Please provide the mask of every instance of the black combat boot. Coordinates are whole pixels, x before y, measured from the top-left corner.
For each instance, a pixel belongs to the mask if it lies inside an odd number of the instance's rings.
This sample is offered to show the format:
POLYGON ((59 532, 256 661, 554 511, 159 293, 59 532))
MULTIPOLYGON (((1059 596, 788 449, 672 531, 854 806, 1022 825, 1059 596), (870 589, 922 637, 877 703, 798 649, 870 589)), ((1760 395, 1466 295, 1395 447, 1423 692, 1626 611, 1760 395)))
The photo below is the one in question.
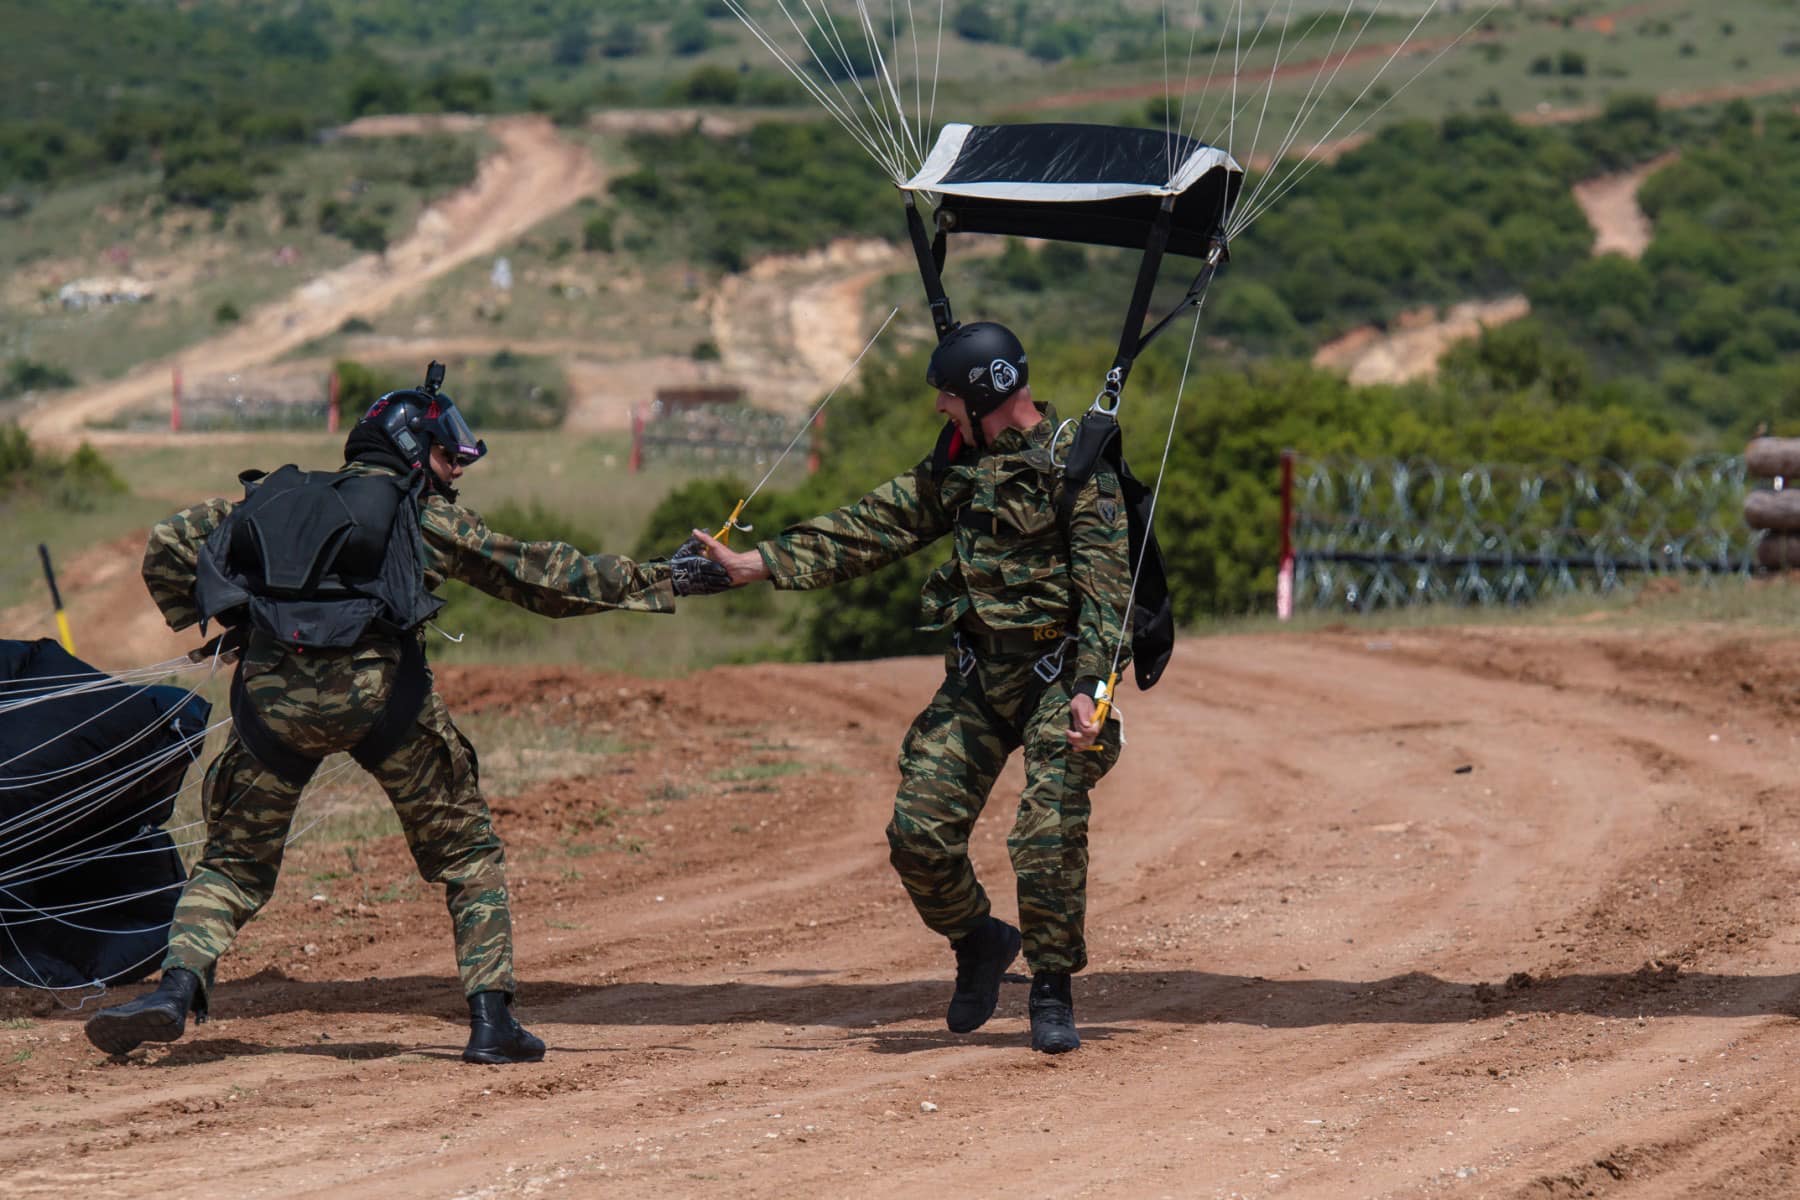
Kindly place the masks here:
POLYGON ((1074 1023, 1070 974, 1061 972, 1038 972, 1033 977, 1029 1001, 1032 1049, 1049 1054, 1059 1054, 1079 1048, 1080 1040, 1074 1023))
POLYGON ((197 1012, 197 1023, 205 1021, 205 997, 198 975, 183 968, 173 968, 165 972, 156 991, 135 1000, 99 1011, 85 1022, 85 1034, 95 1046, 111 1055, 123 1055, 146 1041, 169 1042, 177 1040, 184 1032, 188 1011, 197 1012))
POLYGON ((952 943, 957 959, 955 989, 946 1013, 946 1023, 949 1031, 960 1034, 974 1031, 987 1022, 996 1008, 1000 984, 1005 971, 1018 954, 1021 944, 1020 930, 990 915, 979 927, 952 943))
POLYGON ((483 991, 468 997, 471 1017, 471 1036, 462 1057, 465 1062, 485 1064, 505 1064, 541 1061, 545 1053, 545 1043, 526 1031, 512 1014, 510 998, 505 992, 483 991))

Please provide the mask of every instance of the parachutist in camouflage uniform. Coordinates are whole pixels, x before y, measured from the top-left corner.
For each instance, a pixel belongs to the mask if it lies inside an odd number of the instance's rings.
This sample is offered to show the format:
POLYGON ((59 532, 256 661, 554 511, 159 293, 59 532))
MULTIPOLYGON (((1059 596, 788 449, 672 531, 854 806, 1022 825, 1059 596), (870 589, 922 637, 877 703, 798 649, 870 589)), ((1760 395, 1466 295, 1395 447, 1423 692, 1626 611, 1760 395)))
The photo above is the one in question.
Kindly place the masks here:
POLYGON ((1021 947, 1034 976, 1029 1001, 1033 1048, 1055 1054, 1078 1047, 1069 977, 1087 964, 1084 933, 1089 791, 1118 759, 1118 721, 1095 722, 1095 693, 1113 666, 1130 588, 1127 516, 1115 474, 1100 469, 1071 497, 1062 497, 1056 413, 1030 398, 1024 352, 1009 330, 984 322, 956 328, 938 346, 926 376, 949 423, 932 456, 848 506, 790 528, 747 553, 737 553, 696 531, 736 584, 770 578, 778 588, 820 588, 874 571, 949 535, 953 553, 924 586, 922 628, 952 631, 944 683, 905 735, 898 760, 902 779, 888 833, 892 861, 925 924, 951 940, 959 966, 946 1024, 955 1033, 979 1029, 996 1008, 1000 979, 1021 947), (1007 844, 1016 874, 1022 931, 995 917, 968 857, 969 835, 1008 756, 1022 747, 1027 781, 1007 844))
MULTIPOLYGON (((209 839, 174 912, 159 990, 97 1014, 86 1024, 89 1038, 109 1054, 180 1036, 190 1009, 204 1019, 216 964, 245 923, 271 898, 297 802, 320 758, 347 750, 375 776, 393 804, 418 869, 427 881, 444 883, 462 982, 472 1013, 466 1061, 499 1063, 541 1060, 545 1045, 519 1026, 510 1009, 516 986, 503 847, 482 794, 475 750, 453 723, 422 662, 423 621, 440 605, 429 593, 453 578, 548 617, 619 611, 671 612, 676 596, 728 587, 723 571, 708 560, 634 562, 552 541, 526 542, 491 530, 477 513, 456 503, 455 481, 484 452, 451 402, 429 382, 425 390, 391 393, 373 406, 347 439, 343 472, 309 477, 290 467, 260 480, 264 490, 294 479, 328 480, 355 510, 358 496, 385 496, 387 519, 375 522, 368 564, 385 572, 403 564, 384 603, 410 614, 385 627, 373 623, 342 647, 310 645, 303 622, 318 623, 323 583, 283 612, 287 624, 256 618, 233 627, 242 649, 233 698, 234 730, 205 775, 203 799, 209 839)), ((218 498, 177 513, 151 530, 142 569, 147 587, 172 628, 180 631, 211 615, 207 589, 219 574, 208 555, 237 563, 231 513, 251 510, 255 493, 238 504, 218 498)), ((358 523, 342 549, 330 549, 333 583, 349 576, 346 560, 364 526, 358 523)), ((265 591, 289 556, 265 550, 265 591)), ((259 541, 308 524, 256 526, 259 541)))

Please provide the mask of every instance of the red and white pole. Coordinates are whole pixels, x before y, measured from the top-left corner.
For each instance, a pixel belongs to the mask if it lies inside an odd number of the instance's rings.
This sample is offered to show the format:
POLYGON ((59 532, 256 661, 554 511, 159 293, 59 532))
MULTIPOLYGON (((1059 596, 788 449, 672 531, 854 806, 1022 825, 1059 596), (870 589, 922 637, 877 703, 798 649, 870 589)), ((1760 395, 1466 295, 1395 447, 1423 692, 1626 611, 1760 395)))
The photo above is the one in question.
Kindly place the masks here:
POLYGON ((632 409, 632 444, 629 463, 629 471, 633 474, 640 473, 642 466, 644 421, 642 407, 638 406, 632 409))
POLYGON ((1294 453, 1291 449, 1281 452, 1281 549, 1278 571, 1276 603, 1278 620, 1289 621, 1293 614, 1295 575, 1295 555, 1293 538, 1294 514, 1293 496, 1294 478, 1294 453))
POLYGON ((181 427, 182 374, 180 366, 176 363, 171 370, 171 402, 169 426, 171 432, 179 432, 181 427))
POLYGON ((329 374, 328 395, 327 424, 327 431, 334 434, 338 432, 340 424, 340 381, 338 373, 334 370, 329 374))

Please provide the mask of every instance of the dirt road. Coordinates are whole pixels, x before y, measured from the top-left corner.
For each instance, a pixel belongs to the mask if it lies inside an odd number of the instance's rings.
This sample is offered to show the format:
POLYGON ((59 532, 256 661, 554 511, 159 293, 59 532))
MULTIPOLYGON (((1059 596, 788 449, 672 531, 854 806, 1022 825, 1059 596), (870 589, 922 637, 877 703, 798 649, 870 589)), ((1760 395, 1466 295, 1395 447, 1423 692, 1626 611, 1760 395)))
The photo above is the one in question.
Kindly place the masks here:
MULTIPOLYGON (((175 1046, 108 1063, 81 1038, 77 1015, 10 993, 0 1043, 6 1092, 0 1174, 7 1195, 130 1196, 187 1190, 200 1175, 217 1196, 898 1196, 1467 1197, 1793 1197, 1800 1177, 1800 974, 1800 811, 1793 802, 1791 717, 1800 705, 1800 643, 1662 627, 1652 636, 1574 625, 1547 629, 1223 637, 1186 642, 1157 693, 1125 697, 1130 747, 1094 807, 1090 969, 1076 981, 1084 1049, 1053 1061, 1024 1049, 1024 983, 1008 983, 995 1021, 965 1038, 941 1027, 950 956, 917 925, 884 860, 895 742, 941 670, 933 661, 731 668, 658 684, 567 669, 450 669, 439 680, 455 706, 618 739, 606 768, 496 799, 514 870, 525 1017, 554 1047, 542 1066, 476 1070, 455 1061, 464 1033, 440 900, 413 886, 398 838, 365 843, 348 870, 343 847, 303 839, 291 848, 280 894, 225 964, 213 1022, 175 1046)), ((1014 914, 1004 847, 1014 776, 972 845, 1001 913, 1014 914)))
MULTIPOLYGON (((381 255, 366 255, 337 270, 316 277, 281 300, 255 310, 229 332, 161 359, 142 364, 120 379, 51 397, 43 406, 25 415, 21 422, 34 439, 71 439, 84 425, 167 393, 171 368, 178 364, 194 376, 222 375, 267 363, 312 339, 334 331, 352 316, 374 314, 474 257, 494 252, 543 220, 604 186, 600 169, 585 149, 562 140, 546 117, 514 116, 489 119, 484 125, 501 149, 482 162, 475 183, 425 211, 411 234, 381 255)), ((371 121, 370 133, 384 128, 371 121)))

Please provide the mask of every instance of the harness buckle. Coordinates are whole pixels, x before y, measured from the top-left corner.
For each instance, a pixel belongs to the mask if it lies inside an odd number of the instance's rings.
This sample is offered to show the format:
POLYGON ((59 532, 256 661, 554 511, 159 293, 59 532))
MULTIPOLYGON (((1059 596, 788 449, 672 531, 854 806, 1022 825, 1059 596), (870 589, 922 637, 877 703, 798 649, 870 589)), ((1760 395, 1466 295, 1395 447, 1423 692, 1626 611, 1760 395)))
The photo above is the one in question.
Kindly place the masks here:
POLYGON ((1067 649, 1075 640, 1074 636, 1064 635, 1056 649, 1040 657, 1032 666, 1033 673, 1043 682, 1047 684, 1054 682, 1062 675, 1067 649))
POLYGON ((953 633, 953 648, 957 655, 957 669, 960 676, 966 678, 977 667, 978 659, 973 649, 964 644, 960 633, 953 633))
POLYGON ((1119 367, 1115 366, 1108 373, 1104 384, 1091 405, 1090 411, 1106 415, 1114 415, 1119 410, 1124 379, 1123 373, 1119 367))

